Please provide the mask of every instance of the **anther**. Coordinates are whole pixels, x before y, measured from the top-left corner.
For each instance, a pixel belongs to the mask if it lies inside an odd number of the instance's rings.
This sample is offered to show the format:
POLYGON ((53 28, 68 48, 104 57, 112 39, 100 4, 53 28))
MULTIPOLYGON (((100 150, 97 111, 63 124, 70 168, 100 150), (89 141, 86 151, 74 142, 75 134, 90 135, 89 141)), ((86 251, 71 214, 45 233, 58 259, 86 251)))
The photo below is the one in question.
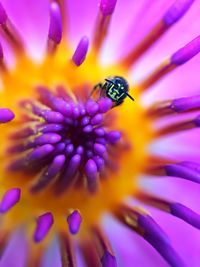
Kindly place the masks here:
POLYGON ((54 221, 53 216, 50 212, 48 212, 44 214, 39 216, 37 219, 37 225, 34 234, 34 241, 37 242, 37 243, 42 241, 46 236, 50 230, 52 226, 54 221))
POLYGON ((87 37, 85 35, 80 41, 72 57, 72 59, 73 63, 77 66, 80 66, 84 61, 86 57, 88 51, 89 45, 89 41, 87 37))
POLYGON ((20 198, 21 192, 19 188, 12 188, 5 192, 5 194, 4 194, 2 199, 0 203, 0 213, 4 213, 11 209, 14 206, 19 202, 20 198))
POLYGON ((67 218, 67 220, 69 228, 70 233, 73 234, 73 235, 78 233, 79 231, 82 220, 82 218, 80 212, 77 210, 75 210, 69 214, 67 218))
POLYGON ((10 109, 6 108, 0 108, 0 123, 5 123, 9 122, 13 120, 15 116, 14 114, 10 109))
POLYGON ((100 10, 97 19, 94 32, 93 43, 94 48, 96 53, 98 53, 107 35, 108 29, 110 24, 110 20, 115 8, 117 1, 118 0, 101 0, 100 5, 100 10))
POLYGON ((195 56, 200 52, 200 36, 197 37, 174 53, 167 60, 162 63, 146 78, 139 84, 139 86, 143 92, 159 80, 164 76, 179 66, 187 62, 195 56))
POLYGON ((121 60, 120 64, 122 64, 126 67, 128 68, 146 52, 154 43, 160 39, 168 29, 182 18, 189 9, 193 3, 195 1, 193 0, 176 0, 170 7, 166 12, 162 18, 156 24, 147 34, 137 46, 121 60))
POLYGON ((49 52, 53 52, 55 50, 56 46, 60 44, 62 37, 62 21, 60 8, 59 4, 54 1, 50 3, 50 21, 48 37, 48 50, 49 52))

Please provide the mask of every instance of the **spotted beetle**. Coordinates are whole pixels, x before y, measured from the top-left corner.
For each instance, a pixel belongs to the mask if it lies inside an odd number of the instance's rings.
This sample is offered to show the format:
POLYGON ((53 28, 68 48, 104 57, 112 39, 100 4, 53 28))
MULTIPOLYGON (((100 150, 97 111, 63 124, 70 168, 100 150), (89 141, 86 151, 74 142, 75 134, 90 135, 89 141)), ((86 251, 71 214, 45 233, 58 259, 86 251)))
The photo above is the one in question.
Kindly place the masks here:
POLYGON ((134 98, 128 94, 129 88, 129 86, 127 82, 123 77, 118 76, 114 76, 112 77, 106 78, 104 83, 98 83, 93 89, 91 93, 92 95, 95 90, 101 90, 100 92, 100 96, 105 96, 111 99, 115 104, 114 106, 117 106, 123 103, 124 99, 128 96, 130 99, 134 101, 134 98))

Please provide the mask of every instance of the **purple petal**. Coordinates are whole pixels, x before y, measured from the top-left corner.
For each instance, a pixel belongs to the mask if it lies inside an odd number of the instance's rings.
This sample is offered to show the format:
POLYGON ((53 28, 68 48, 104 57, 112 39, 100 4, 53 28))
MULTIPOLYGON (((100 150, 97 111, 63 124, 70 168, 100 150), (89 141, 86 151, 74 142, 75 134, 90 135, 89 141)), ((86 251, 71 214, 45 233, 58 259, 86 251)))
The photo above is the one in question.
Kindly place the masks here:
POLYGON ((11 237, 5 250, 2 256, 0 263, 0 267, 25 267, 28 259, 28 246, 29 244, 26 238, 25 233, 21 230, 17 230, 19 231, 14 232, 11 237))

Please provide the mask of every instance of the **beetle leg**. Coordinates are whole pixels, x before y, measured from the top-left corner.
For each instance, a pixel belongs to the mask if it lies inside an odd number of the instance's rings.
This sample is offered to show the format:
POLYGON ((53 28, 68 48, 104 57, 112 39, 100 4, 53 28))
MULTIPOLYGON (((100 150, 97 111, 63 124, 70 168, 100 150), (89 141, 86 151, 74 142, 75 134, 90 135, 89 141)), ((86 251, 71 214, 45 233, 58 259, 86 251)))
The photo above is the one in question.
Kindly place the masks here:
POLYGON ((96 90, 101 89, 102 89, 103 86, 102 83, 99 83, 95 85, 92 90, 90 94, 91 97, 92 95, 96 90))

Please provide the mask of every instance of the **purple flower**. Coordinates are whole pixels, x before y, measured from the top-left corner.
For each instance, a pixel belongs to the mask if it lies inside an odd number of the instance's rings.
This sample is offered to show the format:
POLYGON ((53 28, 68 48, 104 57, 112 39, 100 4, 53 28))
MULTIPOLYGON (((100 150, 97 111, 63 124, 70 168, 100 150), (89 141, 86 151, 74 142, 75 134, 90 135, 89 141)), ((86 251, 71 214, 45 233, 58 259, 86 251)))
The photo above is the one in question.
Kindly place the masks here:
POLYGON ((56 0, 48 1, 2 0, 0 4, 0 68, 1 78, 0 99, 1 147, 0 152, 1 198, 0 202, 1 224, 0 246, 1 250, 0 267, 63 267, 68 266, 87 267, 143 267, 160 266, 184 267, 189 266, 196 267, 200 266, 199 249, 200 240, 199 189, 200 177, 199 128, 200 124, 199 63, 200 42, 198 0, 143 1, 119 0, 76 0, 72 1, 56 0))

